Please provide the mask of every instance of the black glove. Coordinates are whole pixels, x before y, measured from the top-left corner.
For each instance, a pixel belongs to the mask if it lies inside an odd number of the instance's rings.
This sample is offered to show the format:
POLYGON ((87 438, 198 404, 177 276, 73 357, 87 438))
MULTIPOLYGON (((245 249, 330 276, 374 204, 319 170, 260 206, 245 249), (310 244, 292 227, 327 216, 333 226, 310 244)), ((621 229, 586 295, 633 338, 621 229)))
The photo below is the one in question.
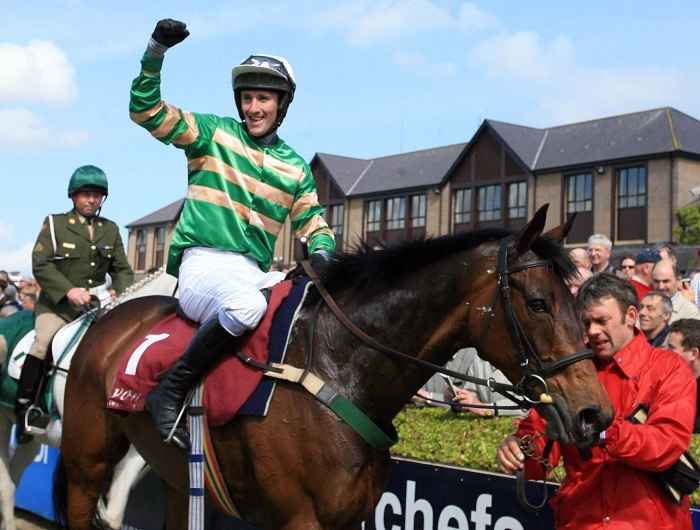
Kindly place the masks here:
POLYGON ((325 250, 317 250, 311 254, 309 258, 312 266, 317 273, 322 273, 330 265, 335 261, 331 254, 325 250))
POLYGON ((152 35, 153 39, 160 44, 169 48, 181 42, 190 35, 185 23, 171 19, 162 19, 157 23, 152 35))

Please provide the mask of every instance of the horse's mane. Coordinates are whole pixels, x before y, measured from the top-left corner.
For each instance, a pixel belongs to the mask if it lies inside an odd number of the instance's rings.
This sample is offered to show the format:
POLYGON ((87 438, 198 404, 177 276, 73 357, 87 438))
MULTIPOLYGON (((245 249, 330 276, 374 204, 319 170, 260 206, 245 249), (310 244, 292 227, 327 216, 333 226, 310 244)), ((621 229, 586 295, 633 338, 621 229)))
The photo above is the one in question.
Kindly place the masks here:
MULTIPOLYGON (((459 234, 408 240, 393 244, 385 244, 373 246, 362 240, 348 251, 336 254, 334 262, 325 269, 323 277, 324 283, 329 289, 359 288, 371 285, 376 286, 393 281, 405 274, 416 270, 456 253, 466 251, 488 242, 496 241, 516 233, 510 230, 499 228, 489 228, 459 234)), ((541 236, 536 239, 531 248, 537 256, 552 263, 555 273, 566 281, 577 274, 577 269, 559 242, 547 236, 541 236)))

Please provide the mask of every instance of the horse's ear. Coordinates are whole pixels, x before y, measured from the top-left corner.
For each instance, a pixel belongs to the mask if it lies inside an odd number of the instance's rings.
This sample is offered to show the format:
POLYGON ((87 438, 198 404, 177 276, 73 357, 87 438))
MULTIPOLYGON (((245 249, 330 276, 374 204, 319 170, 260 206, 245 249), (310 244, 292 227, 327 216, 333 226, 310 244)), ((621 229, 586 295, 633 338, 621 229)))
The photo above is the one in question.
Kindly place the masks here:
POLYGON ((560 243, 564 243, 563 242, 572 228, 574 220, 576 217, 577 213, 573 213, 564 224, 560 225, 556 227, 544 234, 544 235, 552 238, 560 243))
POLYGON ((546 220, 546 216, 549 204, 545 204, 541 207, 540 207, 528 224, 521 230, 516 239, 516 250, 518 254, 522 254, 529 250, 532 244, 541 234, 544 228, 546 220))

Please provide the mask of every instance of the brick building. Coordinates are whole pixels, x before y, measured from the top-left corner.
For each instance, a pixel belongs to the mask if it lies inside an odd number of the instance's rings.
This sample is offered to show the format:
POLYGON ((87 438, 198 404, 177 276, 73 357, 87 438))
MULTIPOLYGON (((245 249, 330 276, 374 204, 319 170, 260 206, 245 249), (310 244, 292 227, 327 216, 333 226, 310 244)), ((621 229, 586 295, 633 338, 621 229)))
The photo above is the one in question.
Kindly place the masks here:
MULTIPOLYGON (((550 203, 548 227, 555 226, 576 212, 577 219, 567 243, 583 243, 592 232, 607 233, 616 245, 631 248, 673 239, 672 231, 676 221, 672 212, 696 200, 690 190, 700 185, 700 121, 670 107, 541 129, 485 119, 469 142, 371 159, 317 153, 309 163, 317 182, 320 202, 327 207, 327 220, 336 232, 339 247, 347 248, 363 238, 370 242, 391 241, 426 235, 439 235, 492 226, 520 227, 543 203, 550 203)), ((166 256, 170 234, 182 201, 178 201, 129 224, 128 257, 135 271, 142 272, 160 264, 166 256)), ((299 251, 287 222, 279 236, 274 259, 286 264, 298 258, 299 251)))

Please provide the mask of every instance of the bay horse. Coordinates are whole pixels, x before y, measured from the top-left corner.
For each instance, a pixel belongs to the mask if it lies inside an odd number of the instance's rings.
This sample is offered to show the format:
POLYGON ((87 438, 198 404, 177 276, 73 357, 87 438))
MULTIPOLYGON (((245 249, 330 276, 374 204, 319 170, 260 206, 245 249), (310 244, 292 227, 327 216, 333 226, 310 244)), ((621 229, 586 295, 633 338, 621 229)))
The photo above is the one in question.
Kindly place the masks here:
MULTIPOLYGON (((584 352, 582 328, 565 281, 577 272, 561 245, 570 223, 542 235, 546 217, 545 205, 519 233, 494 229, 408 242, 376 250, 365 246, 340 256, 322 275, 325 287, 352 322, 378 342, 408 353, 412 358, 442 365, 460 348, 471 346, 515 383, 528 374, 549 392, 551 402, 533 398, 550 425, 549 436, 584 448, 593 445, 612 419, 612 408, 596 375, 590 352, 584 352)), ((210 432, 225 482, 243 518, 262 529, 357 529, 381 497, 390 469, 389 451, 372 448, 330 410, 296 384, 279 383, 266 418, 241 417, 210 432)), ((185 529, 187 524, 187 455, 179 449, 162 443, 147 412, 123 416, 106 410, 106 391, 125 348, 176 309, 176 301, 167 297, 142 298, 121 306, 93 325, 76 354, 67 387, 65 426, 61 462, 54 492, 56 504, 69 528, 77 530, 99 527, 94 508, 115 463, 132 443, 164 481, 168 497, 166 523, 168 530, 185 529)), ((288 346, 287 363, 307 368, 350 400, 386 432, 394 432, 390 422, 434 371, 388 356, 361 342, 334 316, 312 288, 300 312, 288 346)))

